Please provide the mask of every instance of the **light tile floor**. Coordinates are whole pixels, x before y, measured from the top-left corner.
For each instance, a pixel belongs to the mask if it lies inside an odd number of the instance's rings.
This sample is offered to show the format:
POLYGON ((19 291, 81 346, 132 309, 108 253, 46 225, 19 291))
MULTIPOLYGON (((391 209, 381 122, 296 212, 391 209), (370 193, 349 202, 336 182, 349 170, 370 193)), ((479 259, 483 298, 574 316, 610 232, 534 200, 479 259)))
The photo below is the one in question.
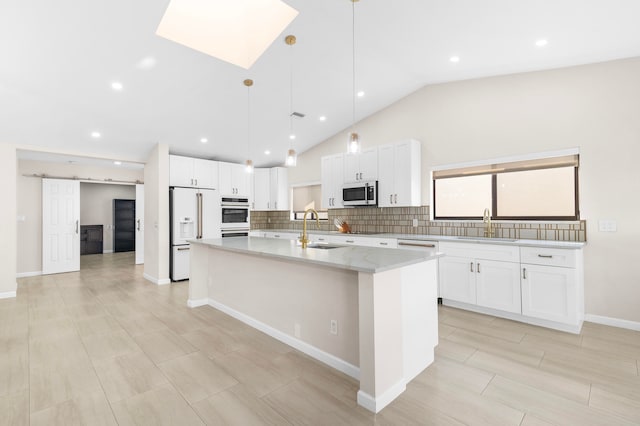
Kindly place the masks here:
POLYGON ((356 405, 357 382, 210 307, 186 308, 187 282, 158 287, 142 279, 142 266, 133 266, 133 253, 83 256, 81 272, 19 279, 17 299, 0 300, 0 425, 100 425, 104 424, 169 425, 209 424, 214 425, 437 425, 640 425, 640 333, 587 323, 578 336, 449 308, 440 308, 440 340, 434 364, 409 384, 405 393, 376 416, 356 405))

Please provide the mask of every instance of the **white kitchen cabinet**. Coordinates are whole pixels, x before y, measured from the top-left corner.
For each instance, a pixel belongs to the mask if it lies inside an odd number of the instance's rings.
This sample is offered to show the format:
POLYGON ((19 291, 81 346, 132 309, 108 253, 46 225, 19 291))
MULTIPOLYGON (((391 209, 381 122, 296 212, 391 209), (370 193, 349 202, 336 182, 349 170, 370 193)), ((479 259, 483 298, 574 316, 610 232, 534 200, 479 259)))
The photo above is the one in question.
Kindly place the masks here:
POLYGON ((228 163, 224 162, 219 162, 219 184, 221 196, 249 197, 250 193, 250 179, 252 175, 246 172, 245 166, 241 164, 228 163))
POLYGON ((375 181, 378 179, 378 148, 372 148, 356 154, 352 153, 349 153, 344 156, 344 183, 353 183, 375 181))
POLYGON ((378 206, 385 207, 419 206, 421 202, 421 144, 415 140, 406 140, 392 144, 378 146, 378 206))
POLYGON ((567 249, 522 247, 521 252, 522 262, 521 268, 522 284, 522 313, 527 316, 576 326, 581 324, 584 313, 584 309, 582 277, 582 255, 581 251, 567 249))
POLYGON ((270 189, 271 183, 270 170, 262 168, 255 168, 253 176, 254 181, 253 186, 252 209, 259 211, 270 210, 271 188, 270 189))
POLYGON ((439 260, 439 267, 441 296, 446 299, 514 313, 521 313, 521 299, 519 269, 519 247, 513 246, 466 243, 441 242, 440 249, 447 255, 439 260))
POLYGON ((284 167, 275 167, 270 169, 270 210, 289 210, 289 194, 288 173, 288 169, 284 167))
POLYGON ((342 189, 344 182, 344 154, 336 154, 327 156, 321 158, 321 181, 322 207, 327 209, 343 207, 342 194, 342 189))
POLYGON ((170 165, 170 186, 217 189, 219 183, 218 178, 218 162, 214 161, 173 155, 169 155, 170 165))

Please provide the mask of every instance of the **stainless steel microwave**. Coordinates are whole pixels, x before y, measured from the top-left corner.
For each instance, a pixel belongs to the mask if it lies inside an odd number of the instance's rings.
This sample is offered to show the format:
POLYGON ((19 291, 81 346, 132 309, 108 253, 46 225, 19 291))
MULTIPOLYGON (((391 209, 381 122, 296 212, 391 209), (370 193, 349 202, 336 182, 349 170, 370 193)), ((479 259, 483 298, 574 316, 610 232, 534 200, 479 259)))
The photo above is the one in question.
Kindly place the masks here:
POLYGON ((372 181, 370 182, 362 182, 351 184, 343 185, 343 206, 377 206, 378 202, 378 181, 372 181))

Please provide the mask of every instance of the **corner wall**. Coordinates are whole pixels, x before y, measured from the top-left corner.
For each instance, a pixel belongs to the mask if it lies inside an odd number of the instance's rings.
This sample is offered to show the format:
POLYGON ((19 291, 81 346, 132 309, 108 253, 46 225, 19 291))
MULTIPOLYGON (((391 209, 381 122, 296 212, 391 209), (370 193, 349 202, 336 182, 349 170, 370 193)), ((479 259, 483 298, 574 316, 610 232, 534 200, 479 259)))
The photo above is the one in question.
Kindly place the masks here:
POLYGON ((167 144, 156 144, 145 165, 144 175, 145 183, 145 211, 144 215, 145 231, 144 243, 145 249, 144 278, 156 284, 170 284, 169 271, 169 153, 167 144))
MULTIPOLYGON (((586 219, 588 243, 585 249, 585 292, 586 314, 640 322, 640 311, 637 307, 640 299, 640 269, 636 268, 640 228, 637 217, 640 210, 640 177, 636 160, 640 157, 640 74, 640 57, 624 60, 560 69, 479 79, 427 86, 358 123, 356 127, 366 148, 413 137, 422 143, 422 203, 428 206, 430 197, 429 172, 434 166, 579 147, 581 160, 580 171, 580 194, 581 218, 586 219), (597 231, 600 218, 617 220, 617 232, 607 233, 597 231)), ((298 156, 297 167, 289 171, 290 184, 320 182, 320 156, 345 151, 347 130, 298 156)))
POLYGON ((3 207, 0 211, 0 235, 2 235, 2 243, 0 246, 0 298, 9 297, 14 297, 17 286, 16 278, 17 260, 16 250, 17 242, 16 219, 16 207, 17 191, 16 186, 17 170, 16 148, 13 144, 0 143, 0 180, 2 184, 3 207))

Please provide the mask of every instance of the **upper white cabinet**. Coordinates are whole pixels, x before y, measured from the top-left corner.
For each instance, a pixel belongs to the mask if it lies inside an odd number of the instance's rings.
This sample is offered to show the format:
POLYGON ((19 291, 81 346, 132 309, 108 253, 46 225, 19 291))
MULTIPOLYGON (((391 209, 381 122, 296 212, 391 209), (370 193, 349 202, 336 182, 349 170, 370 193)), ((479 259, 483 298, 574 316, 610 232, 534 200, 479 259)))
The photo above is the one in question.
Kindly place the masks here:
POLYGON ((419 206, 421 202, 421 147, 419 142, 415 140, 408 140, 391 144, 378 146, 378 206, 383 207, 419 206))
POLYGON ((269 169, 254 169, 253 194, 253 201, 252 210, 289 210, 289 197, 288 170, 283 167, 276 167, 269 169))
POLYGON ((363 151, 358 154, 347 153, 344 157, 344 183, 352 183, 374 181, 378 179, 378 148, 373 148, 363 151))
POLYGON ((521 247, 522 266, 522 311, 523 315, 580 327, 584 313, 584 300, 582 278, 582 252, 577 250, 549 248, 521 247))
POLYGON ((342 189, 344 182, 344 154, 335 154, 321 158, 321 181, 322 203, 322 208, 343 208, 342 193, 342 189))
POLYGON ((250 193, 250 179, 252 175, 245 171, 245 166, 241 164, 228 163, 224 162, 219 162, 219 184, 221 196, 236 196, 249 197, 250 193))
POLYGON ((211 188, 216 189, 218 186, 218 162, 214 161, 173 155, 169 155, 170 167, 170 186, 205 188, 211 188))
POLYGON ((288 169, 284 167, 275 167, 270 169, 270 205, 272 210, 289 210, 289 192, 288 173, 288 169))

